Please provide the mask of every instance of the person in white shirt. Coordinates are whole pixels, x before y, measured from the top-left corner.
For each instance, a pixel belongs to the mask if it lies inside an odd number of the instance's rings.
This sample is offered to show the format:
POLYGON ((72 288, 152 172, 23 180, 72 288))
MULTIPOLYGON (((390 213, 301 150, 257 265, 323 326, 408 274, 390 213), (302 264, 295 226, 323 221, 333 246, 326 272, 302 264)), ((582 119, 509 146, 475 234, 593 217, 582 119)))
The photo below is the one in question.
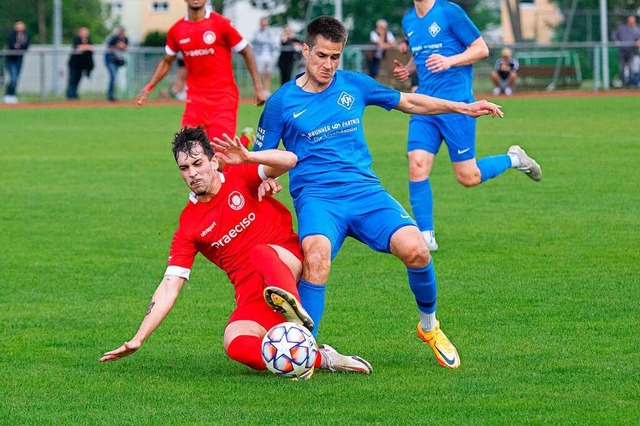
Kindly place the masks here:
POLYGON ((387 21, 383 19, 379 19, 376 23, 376 28, 370 32, 370 42, 376 46, 372 53, 368 62, 369 74, 372 78, 376 78, 379 72, 382 60, 387 49, 396 46, 395 36, 388 30, 388 25, 387 21))
POLYGON ((269 26, 268 17, 262 17, 260 20, 260 27, 255 33, 252 42, 256 63, 260 76, 261 81, 266 97, 270 96, 271 80, 271 76, 274 71, 274 53, 276 49, 276 42, 270 27, 269 26))

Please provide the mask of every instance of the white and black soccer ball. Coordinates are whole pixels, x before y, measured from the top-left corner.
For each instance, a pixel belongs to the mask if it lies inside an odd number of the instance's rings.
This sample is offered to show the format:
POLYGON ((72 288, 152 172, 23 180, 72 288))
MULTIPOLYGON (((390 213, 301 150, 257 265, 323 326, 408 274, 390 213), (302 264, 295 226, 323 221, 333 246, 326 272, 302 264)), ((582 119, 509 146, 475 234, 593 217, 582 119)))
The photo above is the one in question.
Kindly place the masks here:
POLYGON ((297 378, 303 376, 313 368, 318 352, 318 348, 315 340, 311 333, 304 327, 292 322, 285 322, 277 325, 270 329, 263 338, 262 343, 262 356, 268 369, 276 375, 287 378, 297 378))

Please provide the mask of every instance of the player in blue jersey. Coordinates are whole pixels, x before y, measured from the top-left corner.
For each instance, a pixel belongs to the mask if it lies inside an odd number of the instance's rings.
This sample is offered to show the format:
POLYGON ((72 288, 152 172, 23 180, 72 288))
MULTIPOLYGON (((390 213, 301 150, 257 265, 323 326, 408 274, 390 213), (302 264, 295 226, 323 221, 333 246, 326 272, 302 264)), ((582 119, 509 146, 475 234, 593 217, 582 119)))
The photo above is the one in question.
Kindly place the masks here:
POLYGON ((325 289, 332 261, 348 235, 377 251, 391 253, 401 259, 407 268, 409 285, 415 296, 420 316, 417 331, 419 336, 431 346, 440 364, 450 368, 459 367, 460 361, 456 348, 441 330, 436 317, 436 276, 428 248, 414 222, 404 208, 385 191, 371 167, 372 159, 364 137, 363 116, 365 107, 371 105, 417 114, 461 113, 476 117, 483 115, 503 116, 500 107, 486 101, 471 103, 453 102, 411 93, 401 93, 384 86, 365 74, 337 70, 347 37, 345 27, 335 18, 323 16, 307 25, 307 37, 302 50, 306 63, 305 72, 284 85, 270 97, 261 116, 254 150, 277 148, 281 139, 287 150, 294 152, 298 158, 297 166, 290 170, 290 190, 298 217, 299 235, 304 253, 303 276, 298 285, 301 302, 316 324, 314 331, 316 335, 324 309, 325 289))
MULTIPOLYGON (((406 80, 410 74, 417 73, 419 82, 417 92, 454 101, 473 102, 472 83, 473 72, 472 64, 488 55, 488 49, 478 29, 459 6, 445 0, 414 0, 414 7, 405 14, 402 24, 413 57, 406 66, 395 60, 394 76, 400 81, 406 80)), ((443 140, 447 146, 457 181, 467 187, 474 186, 499 175, 513 167, 522 171, 535 181, 542 179, 541 167, 517 145, 511 146, 506 154, 481 158, 476 162, 475 141, 475 118, 456 114, 449 114, 437 117, 414 115, 410 120, 408 138, 409 180, 410 203, 417 223, 432 252, 438 248, 435 238, 433 212, 433 195, 429 178, 435 156, 439 150, 443 140)))

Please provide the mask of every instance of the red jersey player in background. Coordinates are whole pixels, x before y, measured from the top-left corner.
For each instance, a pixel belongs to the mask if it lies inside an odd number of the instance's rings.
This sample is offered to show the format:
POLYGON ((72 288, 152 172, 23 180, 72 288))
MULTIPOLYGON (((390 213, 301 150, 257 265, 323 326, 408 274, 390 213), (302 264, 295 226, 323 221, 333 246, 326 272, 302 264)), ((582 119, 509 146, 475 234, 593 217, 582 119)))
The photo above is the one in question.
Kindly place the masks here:
MULTIPOLYGON (((261 355, 261 341, 267 330, 284 321, 292 321, 312 329, 313 321, 299 303, 297 284, 302 272, 302 253, 297 234, 292 231, 292 215, 284 205, 266 194, 279 190, 279 185, 273 180, 293 167, 297 161, 296 155, 287 151, 273 150, 250 152, 243 146, 237 136, 232 140, 225 134, 225 140, 215 139, 214 147, 219 151, 215 154, 204 129, 186 127, 174 137, 173 152, 180 172, 191 193, 172 241, 167 268, 163 279, 155 291, 143 321, 134 337, 120 347, 103 355, 101 361, 114 361, 134 353, 165 318, 175 303, 184 282, 190 278, 190 270, 198 252, 225 271, 234 287, 236 308, 229 318, 224 334, 224 348, 229 358, 258 370, 267 369, 261 355), (219 171, 218 158, 235 165, 223 173, 219 171)), ((328 345, 321 345, 315 367, 336 371, 351 371, 369 374, 372 370, 368 362, 358 356, 344 356, 328 345)))
POLYGON ((262 105, 266 100, 252 49, 248 42, 234 27, 229 19, 207 8, 207 0, 185 0, 187 4, 187 15, 172 26, 167 33, 165 54, 158 64, 149 82, 135 98, 135 104, 138 109, 146 103, 149 94, 153 89, 169 72, 178 53, 182 52, 184 62, 187 72, 186 82, 187 90, 187 98, 181 126, 204 126, 209 138, 222 138, 222 134, 235 135, 238 109, 239 93, 233 74, 232 61, 232 53, 237 52, 243 57, 253 82, 256 105, 262 105))

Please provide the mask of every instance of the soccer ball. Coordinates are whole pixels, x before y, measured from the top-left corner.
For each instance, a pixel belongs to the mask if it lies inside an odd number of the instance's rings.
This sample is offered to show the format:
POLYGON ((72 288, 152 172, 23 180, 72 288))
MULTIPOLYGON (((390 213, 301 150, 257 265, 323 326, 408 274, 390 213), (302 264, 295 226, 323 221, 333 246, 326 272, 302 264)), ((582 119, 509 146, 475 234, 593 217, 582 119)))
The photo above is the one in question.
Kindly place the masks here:
POLYGON ((277 325, 272 328, 267 332, 262 341, 262 356, 268 369, 276 375, 287 378, 298 378, 303 376, 313 368, 318 352, 318 348, 315 339, 307 329, 302 326, 292 322, 285 322, 277 325))

